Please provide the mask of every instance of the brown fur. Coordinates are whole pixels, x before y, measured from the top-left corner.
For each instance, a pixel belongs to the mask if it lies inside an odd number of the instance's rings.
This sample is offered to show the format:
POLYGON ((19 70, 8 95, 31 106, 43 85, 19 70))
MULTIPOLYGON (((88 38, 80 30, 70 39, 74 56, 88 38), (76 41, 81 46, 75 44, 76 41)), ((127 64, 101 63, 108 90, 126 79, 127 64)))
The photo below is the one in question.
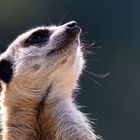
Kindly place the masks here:
MULTIPOLYGON (((55 120, 51 117, 50 112, 52 111, 50 111, 53 105, 53 104, 57 104, 55 102, 53 103, 46 103, 47 108, 44 110, 39 114, 38 115, 37 108, 39 103, 40 102, 36 100, 31 98, 25 98, 15 101, 15 103, 13 104, 6 98, 3 103, 4 106, 8 108, 6 120, 5 125, 6 128, 8 128, 8 132, 3 131, 3 135, 6 140, 20 140, 22 137, 22 140, 25 140, 30 138, 32 140, 46 140, 46 135, 49 139, 53 139, 54 135, 54 131, 53 128, 55 128, 55 120), (47 123, 46 122, 45 124, 46 120, 48 120, 47 123), (41 116, 36 116, 39 115, 41 116)), ((10 92, 8 90, 8 85, 6 88, 6 92, 10 92)))
POLYGON ((80 30, 79 26, 76 24, 75 31, 69 29, 67 25, 72 23, 68 23, 61 26, 47 27, 39 27, 35 29, 29 31, 23 34, 16 39, 9 47, 5 53, 1 56, 0 60, 5 59, 11 62, 12 66, 13 73, 12 77, 8 83, 2 83, 2 110, 4 111, 2 119, 2 129, 3 127, 2 136, 2 140, 96 140, 97 137, 91 127, 89 121, 83 113, 78 110, 74 102, 72 97, 73 91, 76 87, 78 78, 81 73, 84 66, 84 59, 81 50, 80 42, 79 38, 80 30), (52 33, 47 41, 40 44, 28 44, 28 47, 22 47, 26 44, 24 44, 35 31, 36 33, 39 29, 44 30, 49 29, 52 33))

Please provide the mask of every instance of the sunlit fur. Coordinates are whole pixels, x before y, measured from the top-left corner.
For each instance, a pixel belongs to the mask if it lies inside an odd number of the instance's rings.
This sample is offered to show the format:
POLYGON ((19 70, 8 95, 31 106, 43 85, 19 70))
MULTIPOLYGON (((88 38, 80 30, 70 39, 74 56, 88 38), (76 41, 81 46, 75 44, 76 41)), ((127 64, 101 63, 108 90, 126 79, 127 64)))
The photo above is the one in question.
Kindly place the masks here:
POLYGON ((13 65, 13 70, 14 72, 13 77, 9 84, 2 83, 2 87, 3 89, 1 94, 2 98, 2 102, 1 106, 3 111, 2 124, 3 131, 2 132, 2 139, 5 140, 96 140, 96 136, 93 131, 90 125, 88 120, 84 114, 79 111, 73 101, 72 95, 74 90, 76 89, 78 80, 84 66, 84 60, 80 45, 79 33, 69 44, 65 44, 65 40, 67 40, 65 30, 66 24, 59 26, 47 27, 43 26, 28 31, 17 38, 0 57, 1 60, 4 59, 11 61, 13 65), (30 46, 24 46, 24 40, 28 38, 32 33, 40 29, 45 29, 48 28, 52 33, 49 40, 45 44, 30 46), (43 109, 40 114, 37 113, 37 109, 38 105, 42 99, 46 92, 48 92, 48 96, 45 100, 45 104, 43 109), (59 52, 55 52, 49 55, 47 55, 51 50, 62 45, 63 45, 65 49, 59 52))

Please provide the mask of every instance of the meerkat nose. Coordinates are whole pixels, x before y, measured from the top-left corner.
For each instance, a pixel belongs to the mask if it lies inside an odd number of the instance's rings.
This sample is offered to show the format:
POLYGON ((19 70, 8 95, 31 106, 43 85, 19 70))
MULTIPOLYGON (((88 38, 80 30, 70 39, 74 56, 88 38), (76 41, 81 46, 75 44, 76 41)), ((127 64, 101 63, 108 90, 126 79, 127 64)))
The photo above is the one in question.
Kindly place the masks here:
POLYGON ((79 27, 78 23, 76 21, 72 21, 67 23, 67 27, 71 29, 74 28, 79 27))
POLYGON ((75 34, 80 33, 81 29, 77 22, 75 21, 71 21, 67 23, 66 24, 66 28, 68 32, 75 33, 75 34))

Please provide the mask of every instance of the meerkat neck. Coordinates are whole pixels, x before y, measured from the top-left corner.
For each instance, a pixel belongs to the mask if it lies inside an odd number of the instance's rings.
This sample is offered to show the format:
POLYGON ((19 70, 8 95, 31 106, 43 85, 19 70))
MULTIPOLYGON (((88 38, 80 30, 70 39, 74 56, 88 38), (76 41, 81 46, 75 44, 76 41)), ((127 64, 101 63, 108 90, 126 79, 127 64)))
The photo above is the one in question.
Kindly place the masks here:
MULTIPOLYGON (((73 102, 72 98, 65 96, 62 97, 64 98, 50 98, 49 95, 52 95, 61 94, 56 92, 56 90, 52 90, 52 86, 49 86, 44 94, 40 93, 38 93, 43 95, 41 99, 38 100, 38 99, 21 96, 20 98, 19 96, 13 97, 8 96, 9 94, 12 95, 16 95, 16 93, 10 93, 3 94, 3 104, 2 109, 3 109, 5 113, 3 117, 3 121, 4 125, 3 130, 3 140, 24 140, 28 139, 35 140, 44 140, 48 139, 53 140, 61 140, 59 139, 66 140, 64 139, 70 140, 74 139, 89 140, 95 140, 96 138, 88 122, 81 112, 77 110, 77 109, 73 102)), ((66 93, 61 93, 62 95, 66 93)))

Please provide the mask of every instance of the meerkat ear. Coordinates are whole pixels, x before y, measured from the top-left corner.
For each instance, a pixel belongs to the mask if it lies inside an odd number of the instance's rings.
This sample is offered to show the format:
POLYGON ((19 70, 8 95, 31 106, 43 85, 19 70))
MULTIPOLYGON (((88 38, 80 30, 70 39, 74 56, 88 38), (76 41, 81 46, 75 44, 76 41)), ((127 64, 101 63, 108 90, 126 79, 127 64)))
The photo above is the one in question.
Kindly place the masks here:
POLYGON ((0 80, 6 83, 9 83, 11 81, 13 73, 12 63, 8 60, 4 59, 0 60, 0 80))

